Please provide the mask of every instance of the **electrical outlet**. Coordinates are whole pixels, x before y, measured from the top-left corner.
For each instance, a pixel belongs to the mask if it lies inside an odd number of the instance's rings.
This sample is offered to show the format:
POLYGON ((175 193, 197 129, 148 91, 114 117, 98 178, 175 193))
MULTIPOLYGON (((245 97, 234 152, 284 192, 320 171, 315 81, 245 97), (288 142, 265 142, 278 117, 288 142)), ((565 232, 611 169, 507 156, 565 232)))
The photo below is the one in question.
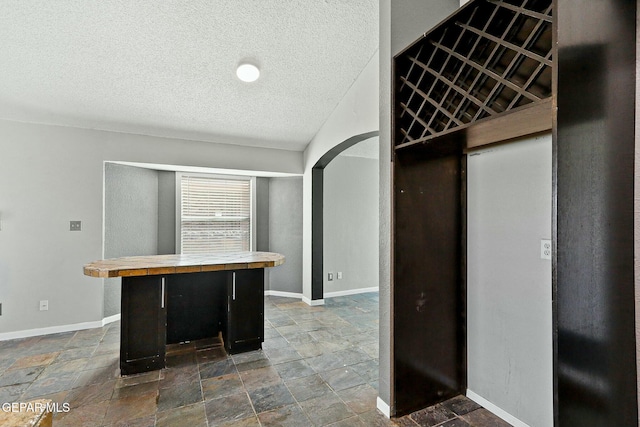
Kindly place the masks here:
POLYGON ((81 231, 81 221, 70 221, 70 231, 81 231))
POLYGON ((48 304, 48 300, 40 300, 40 302, 39 307, 40 311, 48 311, 49 308, 48 304))
POLYGON ((343 278, 343 273, 341 272, 337 272, 337 279, 339 280, 343 278))
POLYGON ((541 242, 541 248, 540 257, 541 259, 550 260, 552 259, 552 253, 551 240, 542 239, 541 242))
POLYGON ((333 273, 328 273, 328 281, 333 281, 333 273))

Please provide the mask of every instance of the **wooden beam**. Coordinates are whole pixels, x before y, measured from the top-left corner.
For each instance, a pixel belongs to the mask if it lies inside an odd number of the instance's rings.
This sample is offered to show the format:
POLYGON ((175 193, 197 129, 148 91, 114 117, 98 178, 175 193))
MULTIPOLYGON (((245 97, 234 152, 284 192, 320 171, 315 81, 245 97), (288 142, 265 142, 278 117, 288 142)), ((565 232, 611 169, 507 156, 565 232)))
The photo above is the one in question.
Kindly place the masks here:
POLYGON ((543 101, 525 106, 519 109, 513 110, 498 117, 487 120, 482 120, 470 126, 466 129, 467 149, 474 148, 545 131, 550 131, 552 127, 552 105, 551 98, 543 101))

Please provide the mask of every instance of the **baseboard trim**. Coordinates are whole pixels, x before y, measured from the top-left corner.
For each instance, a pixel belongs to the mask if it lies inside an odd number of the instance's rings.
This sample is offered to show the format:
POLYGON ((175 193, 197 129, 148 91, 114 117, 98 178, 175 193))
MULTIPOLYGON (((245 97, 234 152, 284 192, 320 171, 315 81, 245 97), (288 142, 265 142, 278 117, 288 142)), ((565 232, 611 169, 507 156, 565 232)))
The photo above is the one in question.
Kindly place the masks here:
POLYGON ((468 389, 467 388, 466 396, 473 401, 479 404, 492 413, 510 424, 515 427, 529 427, 529 425, 525 423, 520 420, 497 406, 479 395, 468 389))
POLYGON ((302 294, 300 293, 288 292, 272 290, 265 290, 264 294, 266 295, 264 296, 274 296, 291 298, 302 299, 302 294))
POLYGON ((312 300, 299 293, 288 292, 272 290, 265 290, 265 296, 276 296, 300 299, 307 304, 311 306, 317 306, 324 305, 324 299, 365 293, 376 292, 380 291, 378 287, 372 287, 368 288, 363 288, 340 291, 332 292, 326 292, 323 299, 316 300, 312 300))
POLYGON ((265 290, 265 296, 275 296, 293 298, 301 299, 305 303, 310 306, 315 306, 324 305, 324 299, 316 300, 311 300, 300 293, 287 292, 281 291, 269 290, 265 290))
POLYGON ((71 332, 88 329, 100 328, 106 325, 117 321, 121 319, 121 314, 116 314, 105 318, 100 321, 84 322, 79 323, 32 329, 2 333, 0 333, 0 341, 26 338, 43 335, 48 335, 60 333, 71 332))
POLYGON ((121 314, 119 313, 114 315, 113 315, 102 319, 102 326, 121 320, 121 314))
POLYGON ((390 406, 385 402, 378 396, 376 405, 378 410, 384 415, 388 418, 390 418, 390 406))
POLYGON ((0 341, 25 338, 42 335, 46 335, 95 328, 100 328, 103 326, 102 321, 96 321, 92 322, 87 322, 49 327, 17 331, 4 333, 0 333, 0 341))
POLYGON ((363 288, 348 290, 332 292, 324 292, 324 298, 330 298, 344 296, 359 294, 364 293, 375 292, 379 292, 379 287, 371 287, 369 288, 363 288))
POLYGON ((302 296, 302 301, 308 305, 311 306, 319 306, 324 305, 324 299, 312 300, 304 296, 302 296))

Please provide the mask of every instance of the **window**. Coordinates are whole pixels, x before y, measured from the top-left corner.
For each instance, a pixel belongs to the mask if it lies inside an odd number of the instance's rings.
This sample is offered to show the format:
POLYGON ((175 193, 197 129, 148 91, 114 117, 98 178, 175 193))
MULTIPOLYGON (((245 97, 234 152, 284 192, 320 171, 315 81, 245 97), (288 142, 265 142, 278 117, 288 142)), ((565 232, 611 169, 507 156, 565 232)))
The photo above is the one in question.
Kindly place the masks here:
POLYGON ((178 180, 179 198, 178 202, 179 212, 178 218, 179 228, 180 252, 186 254, 217 252, 252 251, 252 201, 255 187, 254 180, 249 177, 224 177, 188 174, 178 174, 178 180))

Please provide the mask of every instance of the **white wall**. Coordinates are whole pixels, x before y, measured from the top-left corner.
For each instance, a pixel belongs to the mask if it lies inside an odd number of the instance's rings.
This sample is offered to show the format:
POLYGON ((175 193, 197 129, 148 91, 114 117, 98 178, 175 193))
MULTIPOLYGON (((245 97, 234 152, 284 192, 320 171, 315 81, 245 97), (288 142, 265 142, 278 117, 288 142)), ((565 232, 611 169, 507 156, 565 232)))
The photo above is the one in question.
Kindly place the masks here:
POLYGON ((308 146, 304 153, 303 201, 303 298, 307 301, 311 302, 311 242, 312 170, 317 161, 329 150, 344 141, 354 136, 378 130, 378 104, 379 78, 378 53, 376 52, 354 83, 308 146))
POLYGON ((551 261, 540 259, 540 239, 551 239, 552 163, 551 133, 532 138, 526 138, 516 142, 473 151, 468 155, 467 170, 468 246, 467 257, 467 302, 468 390, 510 415, 532 427, 548 427, 553 425, 552 315, 551 261))
POLYGON ((126 161, 297 173, 302 173, 302 154, 298 152, 265 149, 90 130, 4 121, 0 121, 0 217, 2 221, 0 233, 0 301, 3 307, 0 323, 0 340, 27 334, 26 330, 36 329, 39 333, 51 331, 40 328, 99 321, 103 318, 103 280, 83 276, 82 264, 103 258, 103 165, 105 161, 126 161), (82 220, 82 232, 69 232, 69 220, 82 220), (37 302, 42 299, 49 299, 49 311, 39 312, 37 302))
POLYGON ((388 416, 394 413, 391 381, 392 353, 393 337, 391 333, 392 322, 391 299, 391 129, 391 60, 392 56, 391 43, 391 0, 380 0, 379 7, 379 37, 380 41, 379 56, 379 190, 379 266, 378 270, 379 284, 379 363, 378 406, 380 410, 388 416))
POLYGON ((363 289, 378 288, 378 212, 379 194, 378 174, 379 164, 377 159, 349 156, 344 152, 333 160, 324 170, 324 199, 323 244, 324 290, 325 294, 363 289), (333 272, 333 280, 328 282, 327 273, 333 272), (338 278, 337 272, 342 272, 342 278, 338 278))

